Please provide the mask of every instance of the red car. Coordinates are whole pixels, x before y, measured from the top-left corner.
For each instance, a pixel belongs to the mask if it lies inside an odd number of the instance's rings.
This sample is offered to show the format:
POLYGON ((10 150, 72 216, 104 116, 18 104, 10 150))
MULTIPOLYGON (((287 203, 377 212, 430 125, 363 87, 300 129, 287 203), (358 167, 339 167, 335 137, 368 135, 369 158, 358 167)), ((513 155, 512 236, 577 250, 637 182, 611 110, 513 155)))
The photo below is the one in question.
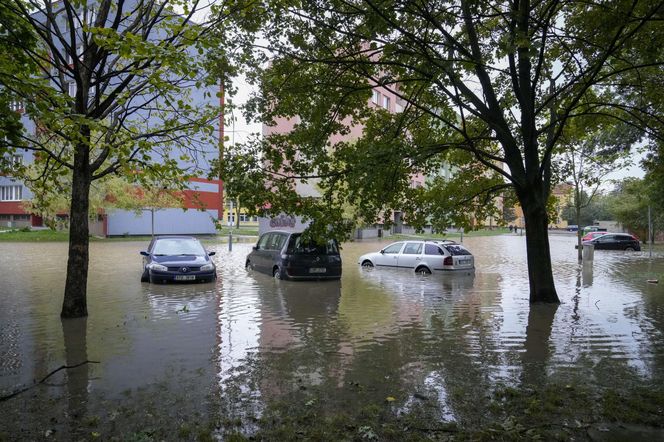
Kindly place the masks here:
MULTIPOLYGON (((612 232, 607 232, 603 231, 601 232, 590 232, 583 237, 582 238, 582 242, 589 241, 598 237, 612 232)), ((635 235, 631 234, 627 234, 630 235, 634 240, 639 241, 639 238, 635 235)))

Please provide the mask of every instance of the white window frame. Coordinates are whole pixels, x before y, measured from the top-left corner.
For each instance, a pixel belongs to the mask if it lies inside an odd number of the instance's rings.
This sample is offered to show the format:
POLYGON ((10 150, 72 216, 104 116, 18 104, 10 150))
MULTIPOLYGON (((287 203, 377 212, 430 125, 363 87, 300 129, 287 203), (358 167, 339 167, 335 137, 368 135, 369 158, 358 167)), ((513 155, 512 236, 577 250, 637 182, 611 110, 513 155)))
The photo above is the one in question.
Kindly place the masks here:
POLYGON ((75 98, 76 96, 77 89, 76 82, 74 81, 72 81, 68 83, 68 93, 70 97, 75 98))
POLYGON ((385 95, 383 97, 383 106, 384 108, 389 110, 390 106, 390 97, 389 97, 385 95))
POLYGON ((381 101, 381 95, 379 91, 375 90, 373 90, 372 99, 372 103, 379 105, 381 101))
POLYGON ((22 185, 9 185, 7 186, 0 186, 0 201, 22 201, 22 185))
POLYGON ((16 99, 11 101, 10 102, 10 110, 14 111, 15 112, 19 112, 23 110, 24 108, 24 104, 22 100, 16 99))

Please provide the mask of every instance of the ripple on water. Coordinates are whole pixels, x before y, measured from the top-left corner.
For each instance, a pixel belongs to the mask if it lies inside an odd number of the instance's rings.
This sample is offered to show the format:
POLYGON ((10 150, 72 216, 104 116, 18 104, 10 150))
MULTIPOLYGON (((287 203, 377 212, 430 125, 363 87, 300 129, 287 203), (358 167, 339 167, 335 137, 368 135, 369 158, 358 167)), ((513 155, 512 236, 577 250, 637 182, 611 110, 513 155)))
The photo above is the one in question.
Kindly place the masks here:
POLYGON ((359 242, 344 244, 342 281, 312 282, 279 281, 243 267, 251 244, 209 244, 218 268, 218 280, 212 284, 158 285, 139 283, 141 243, 93 243, 86 333, 76 339, 70 337, 58 318, 66 245, 8 245, 8 252, 17 259, 0 263, 3 294, 0 299, 0 387, 24 383, 67 361, 68 348, 84 349, 83 356, 103 362, 90 370, 89 389, 110 394, 157 384, 173 378, 192 379, 204 386, 193 390, 203 398, 218 381, 226 396, 238 391, 233 408, 259 410, 261 404, 300 392, 307 393, 314 384, 329 401, 328 407, 352 407, 355 399, 378 402, 404 391, 403 410, 416 405, 414 392, 425 393, 440 406, 441 416, 457 416, 450 388, 484 396, 490 383, 544 382, 543 376, 576 377, 609 384, 615 378, 661 379, 664 357, 664 285, 647 284, 648 275, 664 273, 664 259, 649 260, 646 253, 596 252, 593 266, 578 266, 572 236, 561 235, 551 239, 554 274, 561 306, 530 306, 524 236, 502 236, 463 239, 476 258, 475 273, 453 273, 423 277, 408 270, 383 269, 361 270, 356 261, 361 254, 383 248, 388 242, 359 242))

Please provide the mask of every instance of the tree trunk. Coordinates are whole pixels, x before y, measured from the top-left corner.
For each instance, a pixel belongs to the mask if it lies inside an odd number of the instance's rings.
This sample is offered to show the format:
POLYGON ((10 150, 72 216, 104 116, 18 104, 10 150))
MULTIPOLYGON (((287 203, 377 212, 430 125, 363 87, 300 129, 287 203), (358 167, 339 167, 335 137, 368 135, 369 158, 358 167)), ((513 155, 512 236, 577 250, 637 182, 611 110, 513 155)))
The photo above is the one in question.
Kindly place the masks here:
POLYGON ((559 303, 552 274, 550 247, 548 239, 548 218, 544 198, 538 198, 532 194, 536 191, 529 188, 526 195, 520 194, 519 199, 523 209, 526 227, 526 241, 530 294, 529 298, 531 303, 559 303))
POLYGON ((74 318, 87 316, 87 286, 89 251, 89 227, 88 223, 89 195, 91 180, 88 145, 81 143, 76 148, 74 163, 71 197, 69 246, 66 281, 64 299, 61 314, 62 318, 74 318))

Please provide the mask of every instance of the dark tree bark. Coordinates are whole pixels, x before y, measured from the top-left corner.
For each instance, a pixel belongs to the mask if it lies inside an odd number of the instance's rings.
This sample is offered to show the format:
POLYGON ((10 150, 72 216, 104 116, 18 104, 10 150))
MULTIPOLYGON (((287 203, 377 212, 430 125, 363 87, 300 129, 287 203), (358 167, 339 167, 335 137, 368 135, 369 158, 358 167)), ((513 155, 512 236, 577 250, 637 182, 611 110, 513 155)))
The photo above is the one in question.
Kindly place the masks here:
MULTIPOLYGON (((69 249, 64 299, 61 314, 62 318, 73 318, 87 316, 87 288, 89 249, 89 226, 88 222, 89 194, 91 179, 89 156, 89 149, 87 145, 79 143, 75 154, 71 197, 69 249)), ((91 136, 87 128, 82 131, 87 133, 87 139, 91 136)))
POLYGON ((526 229, 526 240, 528 271, 530 286, 529 299, 531 303, 560 303, 555 287, 552 270, 550 247, 548 237, 548 217, 546 206, 548 191, 539 186, 535 185, 524 188, 516 187, 518 197, 524 213, 526 229))

